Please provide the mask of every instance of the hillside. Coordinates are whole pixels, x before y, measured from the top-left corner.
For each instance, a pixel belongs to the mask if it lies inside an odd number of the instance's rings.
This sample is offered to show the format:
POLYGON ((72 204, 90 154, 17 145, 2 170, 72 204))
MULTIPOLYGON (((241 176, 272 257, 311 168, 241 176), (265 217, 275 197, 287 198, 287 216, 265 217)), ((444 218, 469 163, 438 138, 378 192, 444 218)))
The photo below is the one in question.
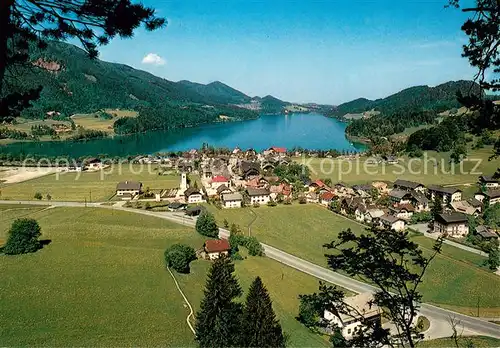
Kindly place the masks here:
POLYGON ((459 80, 461 81, 450 81, 435 87, 423 86, 410 87, 383 99, 371 100, 364 98, 360 98, 337 106, 330 116, 338 117, 342 118, 346 114, 353 114, 365 112, 373 109, 387 115, 388 114, 405 110, 419 111, 434 110, 438 112, 458 107, 461 107, 456 99, 457 90, 465 94, 469 92, 472 86, 474 92, 479 92, 479 86, 471 81, 459 80))
POLYGON ((141 125, 134 125, 136 132, 153 128, 167 128, 192 126, 197 124, 220 121, 219 115, 223 114, 234 120, 255 118, 259 115, 254 111, 238 108, 232 105, 236 102, 251 100, 248 96, 220 82, 203 85, 185 81, 176 83, 133 68, 126 65, 89 59, 85 51, 67 43, 51 42, 46 50, 31 52, 32 68, 22 70, 23 78, 15 87, 10 86, 10 91, 43 85, 43 90, 40 99, 34 103, 33 107, 24 111, 22 117, 36 119, 44 118, 47 112, 54 111, 61 114, 57 117, 63 120, 76 113, 90 113, 103 109, 127 109, 139 111, 140 115, 137 119, 129 122, 137 122, 141 125), (154 122, 146 118, 154 114, 154 122))

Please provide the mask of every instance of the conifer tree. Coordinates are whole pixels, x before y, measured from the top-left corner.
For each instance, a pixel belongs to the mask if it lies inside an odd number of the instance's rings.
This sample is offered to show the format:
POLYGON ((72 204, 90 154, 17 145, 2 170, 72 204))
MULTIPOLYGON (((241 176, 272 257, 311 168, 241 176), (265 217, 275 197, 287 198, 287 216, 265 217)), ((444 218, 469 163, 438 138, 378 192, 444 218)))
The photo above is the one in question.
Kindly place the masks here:
POLYGON ((196 335, 196 339, 200 347, 231 347, 240 346, 242 305, 234 300, 242 295, 242 291, 234 274, 234 266, 228 258, 222 256, 214 262, 208 274, 208 278, 204 292, 204 297, 201 303, 199 311, 196 316, 196 322, 195 327, 196 335))
POLYGON ((251 285, 247 296, 242 319, 242 346, 247 347, 285 347, 286 340, 279 322, 277 319, 272 307, 272 302, 267 290, 263 284, 261 278, 257 277, 251 285))

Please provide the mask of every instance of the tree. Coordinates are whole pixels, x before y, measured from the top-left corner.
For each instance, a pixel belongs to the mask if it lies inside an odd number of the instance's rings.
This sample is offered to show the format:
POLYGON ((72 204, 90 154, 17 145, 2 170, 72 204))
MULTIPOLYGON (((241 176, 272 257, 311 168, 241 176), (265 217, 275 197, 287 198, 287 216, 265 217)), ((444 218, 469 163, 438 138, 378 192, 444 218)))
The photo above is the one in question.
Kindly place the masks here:
MULTIPOLYGON (((496 91, 500 90, 500 78, 497 77, 500 72, 500 56, 499 52, 500 42, 500 6, 497 0, 474 0, 474 6, 462 8, 463 12, 472 14, 462 26, 462 29, 469 38, 468 44, 463 46, 463 52, 462 56, 468 59, 471 66, 477 68, 477 73, 474 80, 478 80, 482 88, 488 90, 496 91)), ((450 0, 450 6, 460 8, 460 0, 450 0)))
POLYGON ((485 224, 495 229, 500 229, 500 204, 495 204, 487 207, 484 212, 483 217, 485 224))
POLYGON ((306 294, 304 295, 299 295, 299 313, 296 319, 300 322, 307 327, 311 329, 315 329, 319 323, 321 313, 319 313, 320 309, 317 308, 315 301, 316 297, 313 295, 306 294))
POLYGON ((13 255, 29 253, 34 252, 41 248, 41 244, 38 239, 41 235, 41 229, 36 220, 25 218, 23 219, 18 219, 13 222, 9 232, 9 237, 2 251, 6 254, 13 255))
POLYGON ((190 269, 189 265, 191 261, 193 261, 197 259, 195 250, 191 247, 186 245, 180 244, 175 244, 168 248, 167 248, 164 254, 166 265, 168 267, 170 267, 180 273, 189 273, 190 269))
POLYGON ((196 339, 200 347, 204 348, 221 347, 233 347, 241 345, 241 325, 242 305, 235 300, 242 295, 242 291, 234 274, 234 266, 228 258, 222 256, 214 261, 209 271, 204 292, 204 297, 200 305, 200 309, 196 315, 196 321, 195 325, 196 339))
POLYGON ((238 224, 232 223, 230 227, 230 234, 231 236, 236 235, 241 235, 242 233, 241 229, 240 228, 238 224))
POLYGON ((436 255, 440 252, 442 244, 441 237, 437 240, 429 257, 425 257, 418 245, 410 240, 407 233, 396 232, 392 230, 379 231, 372 229, 361 235, 356 235, 349 229, 339 233, 338 240, 324 245, 328 250, 333 250, 333 254, 326 254, 329 267, 335 271, 341 271, 348 275, 372 284, 378 288, 369 304, 384 308, 386 317, 394 324, 398 333, 397 342, 391 336, 390 331, 381 327, 379 322, 365 320, 364 315, 344 301, 344 293, 335 287, 320 284, 320 292, 309 296, 318 313, 328 310, 333 313, 337 312, 361 320, 363 326, 353 334, 352 339, 346 341, 346 346, 367 347, 397 346, 408 347, 415 347, 417 342, 423 337, 418 331, 414 324, 416 320, 422 297, 418 290, 419 286, 428 267, 436 255))
POLYGON ((46 198, 49 202, 52 198, 52 197, 49 193, 46 195, 46 198))
POLYGON ((241 346, 248 347, 267 347, 271 348, 278 347, 285 347, 286 340, 279 322, 272 307, 272 301, 260 277, 257 277, 250 286, 243 311, 242 322, 242 342, 241 346))
POLYGON ((223 223, 224 228, 229 228, 229 223, 227 219, 225 219, 224 218, 223 223))
POLYGON ((78 39, 91 58, 97 57, 98 53, 97 46, 106 44, 113 38, 117 36, 124 38, 132 36, 135 29, 142 25, 148 30, 155 30, 165 25, 165 19, 156 17, 153 9, 139 4, 134 4, 129 0, 114 1, 110 0, 43 0, 1 0, 0 5, 0 115, 9 119, 18 115, 25 108, 30 106, 30 101, 38 99, 41 91, 41 87, 25 91, 21 89, 12 92, 12 84, 17 78, 16 74, 19 66, 28 66, 30 50, 35 46, 41 49, 45 48, 47 40, 61 40, 78 39), (6 95, 4 87, 9 87, 10 92, 6 95))
POLYGON ((440 195, 436 194, 434 199, 433 201, 433 205, 431 211, 432 216, 434 220, 435 220, 437 216, 443 212, 443 208, 442 204, 443 204, 442 198, 440 195))
POLYGON ((457 144, 453 149, 453 150, 450 156, 450 160, 455 163, 460 163, 467 154, 467 149, 465 145, 463 144, 457 144))
POLYGON ((201 213, 196 222, 196 231, 202 235, 213 238, 217 238, 219 233, 219 230, 214 217, 211 213, 205 211, 201 213))
POLYGON ((39 192, 37 192, 34 194, 34 198, 38 200, 41 200, 43 197, 41 193, 39 192))
POLYGON ((500 266, 500 253, 497 245, 495 248, 491 248, 488 254, 488 258, 486 261, 486 265, 491 269, 489 270, 496 271, 500 266))

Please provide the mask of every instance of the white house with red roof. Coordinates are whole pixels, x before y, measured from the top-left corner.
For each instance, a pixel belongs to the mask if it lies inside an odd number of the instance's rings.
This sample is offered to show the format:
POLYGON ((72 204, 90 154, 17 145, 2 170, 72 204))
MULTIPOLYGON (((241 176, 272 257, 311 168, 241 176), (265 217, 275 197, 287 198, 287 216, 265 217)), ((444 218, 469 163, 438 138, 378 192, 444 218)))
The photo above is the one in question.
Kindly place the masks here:
POLYGON ((320 195, 320 203, 325 206, 329 206, 329 205, 336 197, 336 195, 332 192, 331 192, 328 191, 321 194, 320 195))
POLYGON ((264 156, 273 155, 280 157, 285 157, 287 152, 286 148, 282 147, 279 147, 273 146, 263 152, 264 156))
POLYGON ((220 186, 224 185, 228 187, 230 187, 230 180, 227 178, 221 175, 216 175, 218 176, 214 176, 211 180, 211 188, 215 190, 217 190, 219 187, 220 186))
POLYGON ((213 260, 217 259, 218 258, 222 255, 228 256, 231 248, 229 243, 228 240, 224 239, 219 239, 221 240, 207 240, 204 245, 204 250, 208 259, 213 260))

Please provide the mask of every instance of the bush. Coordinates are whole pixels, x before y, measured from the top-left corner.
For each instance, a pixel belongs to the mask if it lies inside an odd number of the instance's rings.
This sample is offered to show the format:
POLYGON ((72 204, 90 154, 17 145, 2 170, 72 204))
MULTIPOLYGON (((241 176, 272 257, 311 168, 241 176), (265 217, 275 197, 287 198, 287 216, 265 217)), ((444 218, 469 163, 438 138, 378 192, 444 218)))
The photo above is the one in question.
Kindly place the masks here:
POLYGON ((170 267, 180 273, 189 273, 190 270, 189 263, 197 259, 195 250, 191 247, 186 245, 180 244, 174 244, 166 250, 164 254, 166 265, 168 267, 170 267))
POLYGON ((248 250, 249 254, 252 256, 263 256, 264 252, 262 245, 259 243, 256 237, 247 237, 244 245, 248 250))
POLYGON ((307 202, 307 201, 306 197, 303 197, 303 196, 299 198, 299 204, 306 204, 307 202))
POLYGON ((196 231, 202 235, 213 238, 217 238, 219 234, 219 230, 214 217, 214 215, 204 210, 198 218, 196 222, 196 231))
POLYGON ((41 234, 41 229, 36 220, 24 218, 26 219, 18 219, 13 222, 9 232, 9 237, 2 251, 6 254, 13 255, 29 253, 34 252, 41 248, 41 244, 38 239, 41 234))
POLYGON ((39 192, 37 192, 34 194, 34 198, 38 200, 41 200, 43 198, 41 193, 39 192))
POLYGON ((49 193, 48 195, 47 193, 46 198, 48 201, 51 201, 52 197, 49 193))
POLYGON ((235 253, 231 253, 231 259, 234 261, 239 260, 243 260, 243 257, 238 253, 240 252, 233 252, 235 253))
POLYGON ((146 210, 150 210, 151 208, 151 206, 149 202, 146 202, 145 204, 145 208, 146 210))
POLYGON ((260 206, 260 204, 258 203, 254 203, 253 206, 255 208, 259 208, 260 206))
POLYGON ((428 222, 432 220, 432 213, 430 212, 420 212, 418 213, 414 213, 411 218, 411 224, 422 223, 428 222))
POLYGON ((267 206, 272 207, 278 206, 277 205, 277 203, 275 201, 271 200, 267 203, 267 206))
POLYGON ((285 199, 284 201, 284 205, 291 205, 292 203, 290 199, 285 199))

